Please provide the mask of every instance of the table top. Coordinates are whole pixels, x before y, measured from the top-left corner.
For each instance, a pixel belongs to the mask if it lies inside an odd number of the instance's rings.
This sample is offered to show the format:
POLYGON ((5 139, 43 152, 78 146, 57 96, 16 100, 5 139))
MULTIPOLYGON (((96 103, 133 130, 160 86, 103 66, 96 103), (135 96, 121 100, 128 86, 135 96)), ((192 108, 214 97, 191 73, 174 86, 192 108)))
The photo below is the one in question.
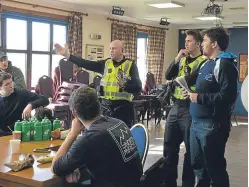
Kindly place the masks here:
POLYGON ((62 179, 56 176, 52 173, 50 168, 52 163, 42 164, 38 163, 36 160, 47 155, 53 155, 56 153, 53 151, 50 153, 34 153, 33 150, 39 148, 46 148, 61 145, 63 141, 61 140, 43 141, 39 141, 21 142, 20 149, 20 153, 12 154, 11 153, 9 140, 12 139, 12 136, 6 136, 4 137, 0 137, 0 150, 1 148, 0 156, 0 179, 16 182, 26 185, 39 187, 55 185, 62 183, 62 179), (17 172, 12 171, 12 170, 3 164, 20 159, 23 159, 28 154, 32 154, 35 160, 33 167, 17 172))

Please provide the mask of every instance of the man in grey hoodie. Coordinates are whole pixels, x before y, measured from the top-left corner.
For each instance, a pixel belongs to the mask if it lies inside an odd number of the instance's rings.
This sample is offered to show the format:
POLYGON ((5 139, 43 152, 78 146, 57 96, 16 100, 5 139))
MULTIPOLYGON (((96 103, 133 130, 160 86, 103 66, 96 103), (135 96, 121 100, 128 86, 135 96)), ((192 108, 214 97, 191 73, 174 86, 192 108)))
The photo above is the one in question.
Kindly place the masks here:
POLYGON ((13 67, 11 61, 8 61, 8 57, 7 56, 4 52, 0 51, 0 72, 3 71, 11 74, 14 82, 14 87, 17 88, 27 88, 25 83, 24 76, 21 70, 18 68, 14 66, 13 67))

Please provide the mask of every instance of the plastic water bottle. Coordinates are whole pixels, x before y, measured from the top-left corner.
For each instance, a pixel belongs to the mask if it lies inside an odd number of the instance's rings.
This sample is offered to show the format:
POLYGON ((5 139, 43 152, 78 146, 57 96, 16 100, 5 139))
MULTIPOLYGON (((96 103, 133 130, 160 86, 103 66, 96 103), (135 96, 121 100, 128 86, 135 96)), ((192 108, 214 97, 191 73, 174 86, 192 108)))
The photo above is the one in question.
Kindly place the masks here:
POLYGON ((21 123, 19 119, 15 124, 14 127, 14 131, 22 131, 22 121, 21 123))
POLYGON ((43 119, 41 125, 42 123, 42 136, 43 138, 41 139, 45 140, 49 140, 49 130, 50 132, 49 126, 47 120, 43 119))
POLYGON ((42 125, 38 120, 34 125, 34 141, 42 141, 43 136, 42 135, 42 131, 43 133, 42 129, 42 125))
POLYGON ((55 130, 59 128, 60 128, 60 119, 59 121, 57 117, 55 121, 54 119, 53 126, 53 130, 55 130))
POLYGON ((26 142, 30 141, 30 126, 29 121, 28 123, 25 119, 22 123, 22 141, 26 142))
POLYGON ((34 140, 34 126, 35 122, 32 120, 29 122, 30 126, 30 140, 34 140))

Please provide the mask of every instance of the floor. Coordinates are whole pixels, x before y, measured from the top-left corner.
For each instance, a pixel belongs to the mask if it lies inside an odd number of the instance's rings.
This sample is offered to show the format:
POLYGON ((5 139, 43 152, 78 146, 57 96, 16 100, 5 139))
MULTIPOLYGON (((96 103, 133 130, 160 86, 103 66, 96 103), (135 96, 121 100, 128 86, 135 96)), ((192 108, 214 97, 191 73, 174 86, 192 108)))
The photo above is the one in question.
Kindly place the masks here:
MULTIPOLYGON (((227 160, 228 169, 227 168, 230 178, 230 187, 248 187, 248 121, 238 121, 238 126, 233 122, 233 126, 226 148, 226 152, 225 156, 227 160)), ((150 145, 144 169, 145 170, 158 160, 163 154, 163 138, 165 121, 162 121, 160 125, 156 126, 151 119, 150 121, 148 129, 150 137, 150 145)), ((182 169, 183 157, 185 150, 184 144, 182 143, 179 156, 178 179, 178 185, 181 186, 181 175, 182 169)))

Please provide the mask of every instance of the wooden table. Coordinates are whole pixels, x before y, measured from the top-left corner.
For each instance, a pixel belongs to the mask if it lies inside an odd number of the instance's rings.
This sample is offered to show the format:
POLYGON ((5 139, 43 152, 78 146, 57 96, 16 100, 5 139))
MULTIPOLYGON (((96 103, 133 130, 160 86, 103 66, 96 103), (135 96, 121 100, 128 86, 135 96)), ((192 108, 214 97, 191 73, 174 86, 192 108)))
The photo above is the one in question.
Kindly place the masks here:
MULTIPOLYGON (((20 153, 11 155, 9 140, 13 137, 11 136, 6 136, 4 137, 0 137, 0 187, 47 187, 58 186, 62 187, 71 186, 65 180, 54 175, 51 171, 50 166, 51 168, 51 163, 41 164, 36 161, 40 157, 48 155, 48 153, 33 153, 33 149, 38 148, 44 148, 61 145, 63 141, 62 140, 44 141, 37 142, 33 141, 29 142, 21 142, 20 153), (33 156, 35 160, 33 167, 17 172, 13 171, 3 164, 14 160, 23 159, 29 152, 33 156)), ((50 154, 53 155, 56 153, 52 151, 50 154)))

